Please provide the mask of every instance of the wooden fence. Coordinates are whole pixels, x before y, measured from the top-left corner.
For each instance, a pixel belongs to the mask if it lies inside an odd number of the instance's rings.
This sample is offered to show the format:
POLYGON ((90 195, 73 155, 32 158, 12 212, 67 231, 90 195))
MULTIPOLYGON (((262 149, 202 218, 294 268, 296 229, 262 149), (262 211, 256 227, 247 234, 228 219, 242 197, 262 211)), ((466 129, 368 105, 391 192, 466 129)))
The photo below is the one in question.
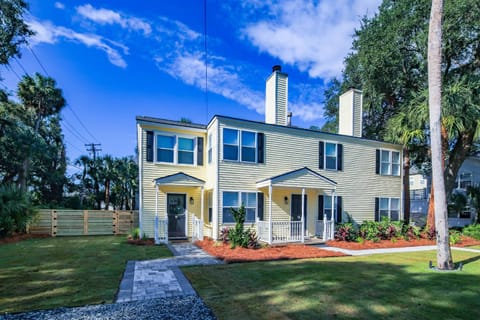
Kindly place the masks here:
POLYGON ((138 226, 138 211, 127 211, 73 210, 63 209, 61 210, 39 210, 38 216, 29 228, 29 232, 33 234, 48 234, 52 236, 67 236, 90 235, 108 235, 127 234, 133 228, 138 226))

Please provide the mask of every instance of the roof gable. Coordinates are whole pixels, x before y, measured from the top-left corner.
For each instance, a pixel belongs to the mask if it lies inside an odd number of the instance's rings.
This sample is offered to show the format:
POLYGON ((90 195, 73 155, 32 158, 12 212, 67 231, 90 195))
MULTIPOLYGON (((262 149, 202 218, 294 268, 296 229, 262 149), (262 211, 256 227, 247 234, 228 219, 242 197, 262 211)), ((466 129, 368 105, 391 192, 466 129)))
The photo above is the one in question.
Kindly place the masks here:
POLYGON ((199 187, 204 185, 205 181, 189 175, 182 172, 178 172, 178 173, 154 179, 154 183, 157 185, 183 186, 190 186, 199 187))

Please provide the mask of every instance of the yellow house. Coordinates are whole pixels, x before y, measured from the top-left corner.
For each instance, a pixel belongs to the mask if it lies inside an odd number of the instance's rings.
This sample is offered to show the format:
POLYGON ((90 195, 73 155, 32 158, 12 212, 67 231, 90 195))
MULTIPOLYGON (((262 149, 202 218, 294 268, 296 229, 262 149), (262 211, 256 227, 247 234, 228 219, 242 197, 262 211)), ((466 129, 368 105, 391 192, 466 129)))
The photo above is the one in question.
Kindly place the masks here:
POLYGON ((378 220, 385 216, 395 220, 402 219, 402 146, 362 138, 362 93, 352 88, 340 97, 340 115, 339 135, 291 126, 287 103, 288 99, 288 76, 276 65, 266 84, 266 101, 265 122, 261 122, 216 115, 205 125, 188 123, 148 117, 137 117, 140 191, 140 229, 160 243, 175 238, 199 238, 206 236, 218 239, 221 229, 235 225, 229 208, 246 207, 246 225, 255 228, 260 239, 269 243, 300 241, 313 237, 332 238, 335 224, 349 220, 359 223, 365 220, 378 220))

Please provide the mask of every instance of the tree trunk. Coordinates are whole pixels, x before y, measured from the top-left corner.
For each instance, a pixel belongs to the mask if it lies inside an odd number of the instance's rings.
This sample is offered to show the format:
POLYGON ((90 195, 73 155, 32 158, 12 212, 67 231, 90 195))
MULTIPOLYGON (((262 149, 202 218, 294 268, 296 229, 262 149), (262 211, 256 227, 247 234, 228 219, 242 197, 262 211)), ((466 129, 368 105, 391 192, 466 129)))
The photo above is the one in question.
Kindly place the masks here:
POLYGON ((431 141, 432 165, 432 182, 435 187, 434 192, 435 223, 437 234, 437 268, 441 270, 450 270, 454 268, 449 241, 448 219, 445 189, 444 172, 442 166, 442 162, 443 154, 442 150, 441 125, 441 68, 442 54, 441 50, 442 28, 443 0, 432 0, 432 4, 429 28, 428 41, 428 75, 429 97, 429 106, 431 141))
POLYGON ((404 202, 403 206, 404 210, 404 220, 405 224, 409 224, 410 222, 410 177, 409 173, 410 167, 410 163, 409 152, 407 148, 404 148, 403 152, 404 158, 403 162, 404 164, 404 168, 403 166, 404 172, 403 178, 404 196, 404 202))
POLYGON ((110 181, 108 178, 105 182, 105 210, 108 210, 109 208, 109 203, 110 187, 110 181))

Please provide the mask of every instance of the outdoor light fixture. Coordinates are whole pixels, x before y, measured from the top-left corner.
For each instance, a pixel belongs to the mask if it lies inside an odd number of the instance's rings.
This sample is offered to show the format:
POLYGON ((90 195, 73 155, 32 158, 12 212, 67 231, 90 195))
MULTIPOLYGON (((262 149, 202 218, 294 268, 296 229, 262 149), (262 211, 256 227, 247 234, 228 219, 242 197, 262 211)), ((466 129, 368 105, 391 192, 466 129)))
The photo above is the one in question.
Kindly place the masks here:
POLYGON ((286 196, 285 195, 284 200, 285 205, 289 204, 288 203, 288 197, 286 196))
POLYGON ((189 198, 189 202, 192 206, 194 203, 194 198, 192 197, 189 198))

